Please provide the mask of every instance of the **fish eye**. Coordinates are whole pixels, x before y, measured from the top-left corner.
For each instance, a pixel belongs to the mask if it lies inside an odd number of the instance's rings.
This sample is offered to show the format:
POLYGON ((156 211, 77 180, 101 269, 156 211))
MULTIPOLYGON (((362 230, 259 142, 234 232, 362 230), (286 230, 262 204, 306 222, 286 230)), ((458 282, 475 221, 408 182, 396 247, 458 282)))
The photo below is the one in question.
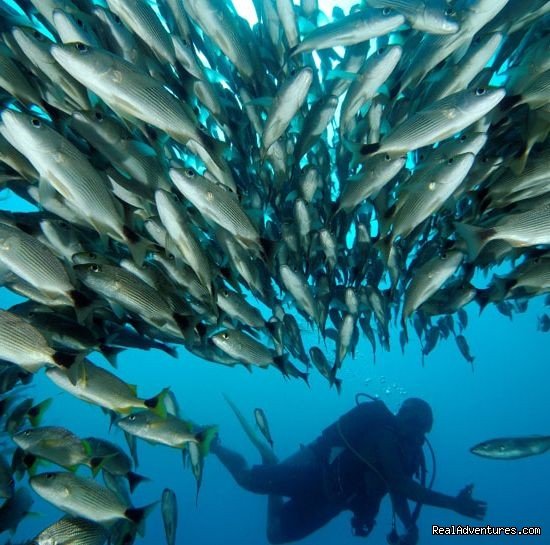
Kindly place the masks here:
POLYGON ((441 259, 446 260, 448 258, 448 254, 444 252, 445 253, 443 253, 440 255, 441 259))
POLYGON ((134 415, 130 415, 128 418, 128 420, 133 422, 134 421, 136 420, 136 416, 134 415))
POLYGON ((190 169, 186 169, 185 174, 186 176, 191 178, 195 176, 195 172, 194 170, 189 168, 190 169))
POLYGON ((76 22, 77 26, 79 26, 81 28, 85 27, 84 26, 84 24, 82 20, 78 18, 77 18, 75 22, 76 22))
POLYGON ((464 134, 460 136, 460 140, 461 142, 465 142, 467 140, 467 136, 464 134))
POLYGON ((168 260, 173 262, 174 260, 175 262, 175 258, 174 254, 169 254, 167 257, 168 260))
POLYGON ((45 40, 44 39, 44 36, 39 32, 35 30, 33 33, 33 37, 38 40, 41 41, 45 40))
POLYGON ((102 122, 104 120, 104 116, 103 115, 100 111, 96 111, 94 114, 95 119, 100 122, 102 122))
POLYGON ((385 16, 387 16, 391 14, 392 12, 391 8, 387 7, 385 7, 384 9, 383 7, 382 14, 385 16))
POLYGON ((223 290, 222 294, 223 294, 224 297, 229 297, 229 293, 228 290, 223 290))
POLYGON ((58 225, 64 229, 69 229, 70 227, 68 223, 64 221, 60 221, 58 225))
POLYGON ((89 266, 89 270, 96 273, 99 272, 100 272, 101 268, 99 264, 94 263, 89 266))
POLYGON ((182 39, 182 44, 186 47, 190 46, 189 45, 189 43, 187 39, 183 38, 182 39))
POLYGON ((444 15, 447 16, 452 16, 456 15, 456 13, 454 9, 450 7, 446 9, 445 8, 444 15))
POLYGON ((119 24, 123 23, 122 22, 118 15, 113 15, 113 20, 114 18, 115 23, 119 24))
POLYGON ((452 157, 448 160, 448 164, 453 164, 454 160, 454 158, 452 157))
POLYGON ((486 89, 484 88, 478 88, 475 90, 475 94, 478 96, 481 96, 485 94, 486 93, 486 89))
POLYGON ((41 126, 41 121, 37 118, 32 118, 31 121, 32 125, 37 128, 40 128, 41 126))
POLYGON ((46 479, 51 480, 55 478, 55 473, 47 473, 46 475, 46 479))
POLYGON ((229 334, 226 332, 225 332, 222 334, 222 338, 225 340, 227 340, 229 338, 229 334))
POLYGON ((382 47, 378 49, 377 54, 379 54, 379 55, 383 54, 386 49, 385 47, 382 47))
POLYGON ((88 51, 88 47, 84 44, 80 42, 78 42, 74 44, 75 49, 80 52, 83 53, 87 52, 88 51))
POLYGON ((425 157, 425 155, 424 154, 420 154, 419 156, 419 160, 422 161, 424 161, 425 157))
POLYGON ((24 432, 24 436, 29 437, 31 435, 31 431, 29 430, 25 430, 24 432))

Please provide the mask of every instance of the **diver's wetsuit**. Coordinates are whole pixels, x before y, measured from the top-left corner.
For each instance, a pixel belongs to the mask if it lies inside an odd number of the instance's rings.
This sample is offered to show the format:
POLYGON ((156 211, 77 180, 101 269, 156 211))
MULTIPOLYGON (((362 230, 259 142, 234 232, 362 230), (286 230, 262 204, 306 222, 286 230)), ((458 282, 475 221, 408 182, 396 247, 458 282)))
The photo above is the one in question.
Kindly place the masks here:
POLYGON ((300 539, 320 528, 344 510, 353 511, 356 528, 364 528, 367 532, 373 525, 382 498, 390 490, 395 479, 410 479, 418 469, 422 455, 420 445, 407 445, 397 432, 395 417, 381 401, 359 404, 322 432, 321 436, 289 458, 277 464, 254 466, 248 470, 244 461, 240 470, 235 470, 236 463, 231 471, 239 484, 244 488, 255 493, 289 497, 277 509, 277 521, 269 521, 276 524, 276 536, 272 542, 283 543, 300 539))

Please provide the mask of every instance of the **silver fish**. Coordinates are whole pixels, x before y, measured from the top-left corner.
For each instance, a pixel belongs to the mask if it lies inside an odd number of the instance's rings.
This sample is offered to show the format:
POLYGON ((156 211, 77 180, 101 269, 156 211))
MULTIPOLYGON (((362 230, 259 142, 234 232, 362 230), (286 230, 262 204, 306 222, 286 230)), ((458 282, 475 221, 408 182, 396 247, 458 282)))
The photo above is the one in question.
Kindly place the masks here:
POLYGON ((388 33, 396 29, 405 22, 405 17, 390 9, 382 10, 361 10, 351 14, 339 20, 318 28, 309 33, 292 51, 291 55, 293 56, 315 50, 320 50, 334 47, 354 45, 388 33))
POLYGON ((107 539, 107 533, 104 527, 96 523, 83 518, 64 517, 43 530, 34 538, 33 542, 37 545, 49 545, 54 542, 57 545, 76 545, 77 542, 81 545, 103 545, 107 539))
POLYGON ((383 139, 381 143, 363 146, 361 150, 364 154, 379 153, 388 153, 392 156, 399 156, 410 151, 441 141, 466 128, 492 110, 505 97, 505 90, 498 88, 493 89, 477 88, 459 92, 441 99, 412 115, 405 121, 397 126, 383 139))
POLYGON ((167 488, 163 490, 161 504, 161 508, 166 538, 167 545, 175 545, 176 541, 176 534, 178 519, 177 499, 173 490, 167 488))
POLYGON ((470 452, 479 456, 493 459, 506 460, 518 459, 534 455, 542 454, 550 450, 550 436, 532 436, 530 437, 519 437, 501 438, 489 440, 480 443, 471 448, 470 452))

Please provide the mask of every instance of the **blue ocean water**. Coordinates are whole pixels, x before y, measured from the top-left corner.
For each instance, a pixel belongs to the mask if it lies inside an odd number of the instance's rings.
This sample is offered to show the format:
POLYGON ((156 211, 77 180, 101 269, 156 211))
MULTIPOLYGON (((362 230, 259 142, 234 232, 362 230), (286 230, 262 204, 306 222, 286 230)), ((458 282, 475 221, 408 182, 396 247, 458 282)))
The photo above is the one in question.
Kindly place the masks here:
MULTIPOLYGON (((118 373, 126 382, 138 385, 140 396, 150 397, 168 385, 177 396, 183 416, 204 424, 218 423, 223 444, 244 454, 252 465, 260 462, 259 458, 221 395, 227 394, 252 421, 254 408, 263 407, 269 421, 278 457, 284 458, 315 438, 323 429, 352 407, 356 393, 365 392, 382 399, 394 412, 407 396, 422 397, 431 404, 436 419, 429 438, 436 453, 437 471, 434 489, 454 496, 467 483, 475 483, 474 496, 488 502, 487 518, 482 523, 425 505, 418 521, 422 545, 456 543, 458 536, 432 536, 432 525, 541 526, 543 536, 464 536, 468 543, 545 543, 550 523, 548 477, 548 455, 512 461, 497 461, 475 457, 467 449, 486 438, 547 433, 550 404, 549 335, 536 330, 537 318, 544 310, 543 299, 531 300, 528 311, 508 319, 489 306, 479 317, 477 305, 468 306, 469 325, 465 333, 476 361, 471 365, 464 360, 452 340, 440 342, 422 366, 420 347, 413 336, 403 355, 397 346, 397 330, 393 330, 392 352, 377 351, 374 362, 371 345, 364 338, 359 342, 355 360, 348 360, 342 371, 344 382, 341 396, 316 373, 311 372, 309 388, 303 381, 285 380, 277 370, 256 369, 251 374, 244 367, 230 368, 197 359, 181 347, 177 361, 161 352, 127 351, 120 356, 118 373)), ((178 544, 223 545, 266 544, 266 498, 240 489, 214 456, 207 457, 200 495, 195 503, 195 482, 189 468, 183 468, 181 452, 160 446, 152 446, 139 441, 139 472, 151 480, 139 486, 132 498, 137 507, 159 500, 164 486, 175 490, 179 503, 178 544)), ((98 408, 72 398, 38 374, 29 393, 36 402, 54 398, 42 424, 63 426, 81 436, 94 435, 125 445, 123 433, 114 426, 109 432, 109 418, 98 408)), ((305 545, 357 544, 362 540, 350 534, 350 513, 344 513, 301 543, 305 545)), ((33 516, 24 520, 13 538, 14 543, 31 538, 62 514, 34 494, 33 516)), ((374 544, 384 543, 391 526, 391 506, 387 498, 383 501, 374 531, 367 539, 374 544)), ((148 517, 146 535, 136 543, 155 544, 164 542, 164 531, 159 507, 148 517)), ((6 308, 20 300, 5 289, 0 291, 0 307, 6 308)), ((320 343, 316 335, 302 323, 305 347, 320 343)), ((1 202, 3 209, 18 208, 16 200, 1 202)), ((92 360, 105 366, 105 361, 97 354, 92 360)))

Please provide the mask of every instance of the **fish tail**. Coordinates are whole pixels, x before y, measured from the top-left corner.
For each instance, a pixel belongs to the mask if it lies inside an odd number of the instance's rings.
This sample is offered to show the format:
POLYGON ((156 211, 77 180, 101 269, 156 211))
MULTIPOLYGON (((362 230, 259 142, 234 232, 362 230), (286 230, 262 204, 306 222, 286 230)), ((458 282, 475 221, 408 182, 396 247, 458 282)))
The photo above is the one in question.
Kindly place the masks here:
POLYGON ((195 436, 198 442, 199 454, 203 459, 210 451, 211 445, 218 433, 218 426, 209 426, 197 433, 195 436))
POLYGON ((408 336, 408 332, 406 322, 406 318, 403 314, 401 323, 402 327, 402 333, 405 343, 408 343, 409 338, 408 336))
POLYGON ((457 222, 455 225, 456 230, 458 234, 466 243, 470 260, 474 260, 485 245, 495 234, 495 230, 490 228, 488 229, 474 226, 457 222))
POLYGON ((491 204, 491 199, 488 187, 484 187, 477 190, 472 196, 473 201, 480 212, 484 212, 491 204))
POLYGON ((510 169, 518 176, 523 173, 529 156, 530 149, 526 146, 522 146, 522 147, 515 156, 515 157, 510 164, 510 169))
POLYGON ((34 475, 38 461, 37 457, 30 453, 25 453, 22 449, 18 447, 14 452, 12 457, 11 466, 11 470, 21 479, 26 470, 30 475, 34 475))
POLYGON ((289 357, 287 353, 283 355, 278 355, 273 357, 273 361, 275 365, 281 372, 284 376, 288 376, 287 367, 289 357))
POLYGON ((105 345, 101 345, 100 348, 102 354, 113 367, 117 369, 117 358, 120 353, 124 351, 124 348, 116 347, 105 345))
POLYGON ((27 416, 30 422, 33 427, 39 426, 46 411, 52 403, 52 399, 49 398, 33 406, 27 412, 27 416))
POLYGON ((140 535, 143 536, 145 535, 145 522, 146 518, 152 511, 158 502, 155 502, 151 504, 141 508, 128 508, 124 514, 126 518, 136 525, 137 530, 140 535))
POLYGON ((339 394, 342 380, 337 378, 336 375, 339 369, 339 368, 335 363, 330 369, 328 372, 327 378, 330 386, 335 386, 338 392, 339 394))
POLYGON ((177 324, 184 338, 192 338, 194 330, 197 326, 197 322, 189 317, 179 313, 174 313, 173 317, 177 324))
POLYGON ((86 321, 92 312, 94 308, 94 302, 87 296, 79 290, 72 290, 69 294, 72 300, 74 305, 74 309, 78 323, 82 324, 86 321))
POLYGON ((55 364, 66 369, 70 369, 77 361, 78 355, 70 353, 62 352, 57 352, 53 354, 52 359, 55 364))
POLYGON ((99 472, 103 467, 106 461, 106 458, 98 457, 93 457, 88 460, 92 473, 92 474, 95 478, 99 472))
POLYGON ((159 345, 155 345, 155 347, 169 355, 173 358, 177 359, 178 355, 177 349, 164 343, 160 343, 159 345))
POLYGON ((475 300, 479 306, 480 308, 480 315, 482 312, 490 301, 490 290, 488 289, 478 289, 475 295, 475 300))
POLYGON ((335 377, 331 379, 331 386, 334 385, 337 391, 338 395, 342 394, 341 393, 342 381, 343 380, 335 377))
POLYGON ((136 487, 141 483, 145 481, 150 480, 146 477, 138 474, 134 472, 131 471, 126 474, 126 478, 128 481, 129 487, 131 492, 133 493, 136 487))
POLYGON ((74 386, 81 379, 85 377, 84 358, 85 354, 74 354, 62 352, 57 352, 51 357, 55 364, 65 369, 67 377, 74 386))
POLYGON ((165 399, 170 392, 170 388, 164 388, 160 393, 153 397, 148 399, 144 400, 144 404, 147 408, 151 409, 154 413, 163 418, 166 418, 167 414, 167 411, 165 403, 165 399))
POLYGON ((127 243, 130 252, 134 261, 138 266, 142 265, 145 259, 148 249, 150 243, 145 239, 144 239, 128 227, 124 226, 123 229, 123 233, 127 243))
POLYGON ((309 376, 308 372, 303 372, 299 371, 297 374, 297 376, 303 380, 305 382, 308 387, 310 387, 309 380, 309 376))

